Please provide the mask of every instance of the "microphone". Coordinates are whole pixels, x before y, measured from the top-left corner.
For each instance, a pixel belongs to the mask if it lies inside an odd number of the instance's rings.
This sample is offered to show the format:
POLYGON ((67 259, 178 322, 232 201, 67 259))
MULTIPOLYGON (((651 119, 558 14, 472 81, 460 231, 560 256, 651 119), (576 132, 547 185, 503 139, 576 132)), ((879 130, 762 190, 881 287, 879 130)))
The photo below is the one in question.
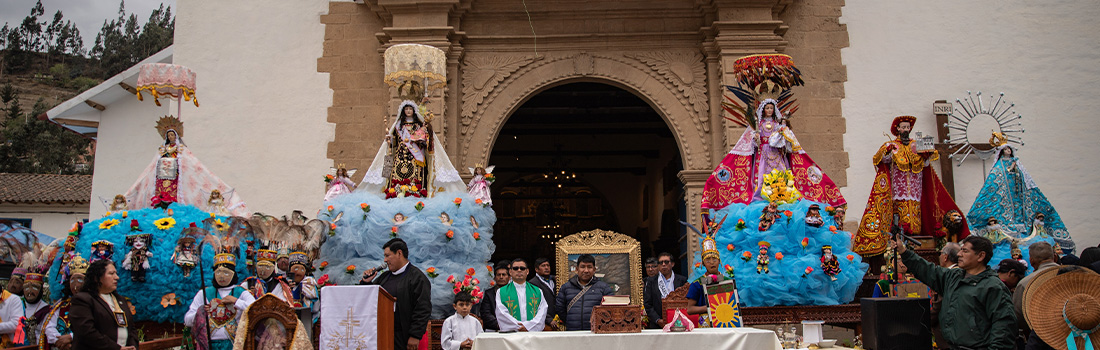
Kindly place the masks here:
MULTIPOLYGON (((365 271, 364 272, 361 278, 365 280, 367 276, 373 275, 376 279, 378 273, 383 270, 389 267, 384 263, 379 266, 365 271)), ((373 281, 374 278, 371 278, 370 281, 373 281)))

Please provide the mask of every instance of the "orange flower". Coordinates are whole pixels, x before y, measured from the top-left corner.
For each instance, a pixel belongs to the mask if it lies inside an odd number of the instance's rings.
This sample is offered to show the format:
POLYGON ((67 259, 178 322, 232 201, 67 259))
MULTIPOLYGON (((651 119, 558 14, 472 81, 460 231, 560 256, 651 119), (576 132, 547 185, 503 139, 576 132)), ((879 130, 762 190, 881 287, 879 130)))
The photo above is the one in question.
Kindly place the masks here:
POLYGON ((368 204, 366 203, 361 203, 360 205, 361 209, 366 209, 368 206, 368 204))
POLYGON ((729 251, 733 251, 735 248, 733 244, 728 244, 727 246, 727 250, 729 251))
POLYGON ((829 230, 834 233, 836 233, 837 230, 836 226, 831 226, 833 225, 829 226, 829 230))
POLYGON ((452 239, 453 239, 454 234, 453 230, 448 230, 445 235, 449 240, 452 239))
POLYGON ((480 240, 480 234, 477 232, 473 232, 473 236, 475 240, 480 240))
POLYGON ((468 275, 472 275, 476 272, 474 268, 469 268, 466 270, 466 274, 468 275))
POLYGON ((323 261, 320 265, 320 268, 325 268, 330 264, 326 261, 323 261))
POLYGON ((461 204, 462 203, 462 199, 456 197, 453 202, 456 206, 461 204))
POLYGON ((330 204, 327 208, 327 210, 331 212, 332 211, 334 210, 334 207, 331 205, 330 204))
POLYGON ((479 204, 479 205, 483 203, 482 199, 478 198, 479 199, 475 199, 475 204, 479 204))
POLYGON ((783 253, 781 252, 777 252, 775 255, 776 260, 782 260, 784 257, 783 253))
POLYGON ((434 273, 436 272, 436 268, 434 267, 430 267, 425 271, 428 273, 434 273))
POLYGON ((391 229, 391 233, 396 234, 398 232, 398 228, 397 226, 393 226, 391 229))
POLYGON ((337 227, 335 223, 330 223, 330 228, 331 230, 335 230, 336 228, 337 227))
POLYGON ((789 210, 785 210, 783 213, 789 218, 790 217, 793 215, 793 212, 789 210))
POLYGON ((850 254, 849 253, 846 257, 850 262, 854 260, 854 256, 850 254))
POLYGON ((747 251, 744 251, 742 255, 744 259, 745 257, 746 259, 751 258, 752 255, 751 252, 747 251))
POLYGON ((700 262, 696 262, 695 265, 696 269, 697 268, 701 266, 701 263, 700 262))

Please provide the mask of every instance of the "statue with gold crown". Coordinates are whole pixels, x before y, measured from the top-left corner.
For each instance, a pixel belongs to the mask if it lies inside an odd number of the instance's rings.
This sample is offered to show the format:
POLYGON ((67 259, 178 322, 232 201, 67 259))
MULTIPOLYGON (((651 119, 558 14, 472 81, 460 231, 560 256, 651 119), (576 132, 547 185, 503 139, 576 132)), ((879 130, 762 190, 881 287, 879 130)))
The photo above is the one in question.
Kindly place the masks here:
POLYGON ((746 127, 743 134, 705 183, 702 205, 703 209, 720 209, 734 203, 746 204, 759 200, 790 202, 803 198, 841 208, 847 204, 837 186, 809 156, 795 137, 788 120, 798 110, 791 88, 803 84, 800 73, 789 56, 778 54, 744 56, 735 62, 738 85, 725 87, 736 99, 727 96, 722 108, 733 117, 725 117, 737 125, 746 127))
POLYGON ((1058 213, 1042 192, 1028 171, 1020 161, 1016 153, 1017 147, 1009 144, 1009 139, 1002 133, 994 132, 989 140, 994 149, 997 159, 987 175, 985 181, 967 215, 967 219, 981 232, 992 232, 988 223, 999 224, 998 230, 1025 248, 1035 237, 1044 238, 1048 235, 1054 239, 1064 251, 1058 253, 1074 253, 1075 245, 1058 213))
POLYGON ((152 207, 167 208, 172 202, 206 208, 213 191, 218 191, 227 210, 234 215, 249 215, 244 202, 233 189, 218 178, 195 157, 183 141, 184 130, 182 121, 173 116, 164 116, 157 121, 156 128, 164 141, 157 149, 157 154, 124 196, 129 205, 129 210, 135 210, 152 207))
POLYGON ((446 82, 446 57, 441 49, 419 44, 403 44, 389 47, 385 53, 385 82, 397 88, 399 96, 404 100, 399 104, 392 123, 387 130, 385 138, 357 190, 380 195, 387 199, 408 197, 429 198, 440 192, 450 192, 456 195, 466 187, 433 130, 431 123, 434 116, 423 103, 427 102, 427 92, 443 87, 446 82))

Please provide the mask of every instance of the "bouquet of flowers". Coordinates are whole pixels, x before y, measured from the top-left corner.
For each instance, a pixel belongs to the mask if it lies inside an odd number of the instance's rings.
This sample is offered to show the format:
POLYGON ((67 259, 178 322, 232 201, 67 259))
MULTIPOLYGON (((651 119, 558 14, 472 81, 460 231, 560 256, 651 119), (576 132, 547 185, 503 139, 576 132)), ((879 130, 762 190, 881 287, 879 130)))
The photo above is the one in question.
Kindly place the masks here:
POLYGON ((801 193, 794 186, 794 177, 790 170, 779 172, 773 169, 771 173, 765 175, 763 179, 763 186, 761 189, 761 193, 764 198, 773 203, 783 204, 784 203, 793 203, 802 197, 801 193))

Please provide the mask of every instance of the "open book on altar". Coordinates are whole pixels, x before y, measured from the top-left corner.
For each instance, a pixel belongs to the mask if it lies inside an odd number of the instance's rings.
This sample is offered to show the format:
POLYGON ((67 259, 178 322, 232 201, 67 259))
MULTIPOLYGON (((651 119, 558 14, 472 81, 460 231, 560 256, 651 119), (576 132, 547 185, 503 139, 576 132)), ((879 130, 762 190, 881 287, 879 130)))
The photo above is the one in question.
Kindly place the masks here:
POLYGON ((735 281, 731 280, 727 280, 720 283, 705 286, 708 306, 708 314, 711 326, 715 328, 730 328, 742 326, 742 319, 739 308, 739 297, 737 293, 735 281))

